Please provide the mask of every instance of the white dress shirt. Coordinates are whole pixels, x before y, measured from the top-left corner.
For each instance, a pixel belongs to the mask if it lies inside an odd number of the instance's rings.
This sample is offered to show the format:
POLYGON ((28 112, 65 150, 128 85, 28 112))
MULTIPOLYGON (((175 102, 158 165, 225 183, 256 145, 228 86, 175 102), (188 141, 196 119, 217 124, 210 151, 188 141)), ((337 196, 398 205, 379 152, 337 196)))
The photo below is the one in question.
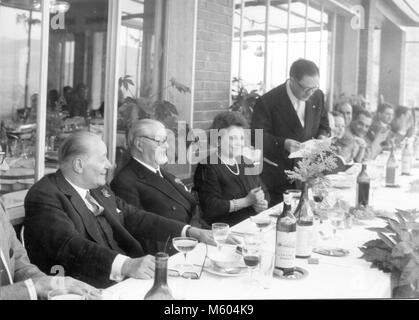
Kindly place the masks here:
MULTIPOLYGON (((135 157, 132 158, 134 159, 141 164, 146 168, 154 173, 158 174, 163 178, 164 178, 161 173, 160 168, 158 165, 157 168, 155 168, 148 164, 142 161, 135 157)), ((185 225, 182 230, 181 235, 182 237, 186 237, 187 235, 187 230, 192 226, 188 225, 185 225)))
POLYGON ((290 80, 288 80, 286 84, 286 87, 287 93, 296 112, 302 126, 304 129, 305 123, 305 110, 306 102, 301 100, 297 99, 293 93, 290 87, 290 80))
MULTIPOLYGON (((122 275, 122 267, 125 262, 130 257, 120 254, 118 254, 113 261, 110 276, 110 280, 117 281, 121 281, 125 278, 122 275)), ((66 178, 67 182, 73 187, 83 200, 89 210, 93 213, 96 210, 92 206, 86 199, 86 195, 89 190, 79 187, 74 184, 66 178)))

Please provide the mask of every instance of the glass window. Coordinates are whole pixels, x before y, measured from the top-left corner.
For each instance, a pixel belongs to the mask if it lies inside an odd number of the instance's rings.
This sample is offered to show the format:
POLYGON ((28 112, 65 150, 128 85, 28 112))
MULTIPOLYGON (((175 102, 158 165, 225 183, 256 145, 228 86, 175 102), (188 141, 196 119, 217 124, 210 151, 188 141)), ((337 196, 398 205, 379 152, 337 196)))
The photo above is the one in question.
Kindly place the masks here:
MULTIPOLYGON (((416 68, 412 68, 406 67, 405 72, 405 101, 408 106, 412 107, 419 108, 419 75, 416 68)), ((406 66, 419 66, 419 28, 408 28, 406 35, 406 66)))
POLYGON ((34 183, 36 122, 41 51, 41 14, 31 1, 22 1, 1 1, 0 6, 0 46, 1 50, 0 69, 0 118, 1 122, 0 133, 0 145, 3 152, 0 156, 0 194, 9 212, 18 205, 23 205, 24 190, 34 183))
MULTIPOLYGON (((57 152, 61 142, 75 130, 88 130, 103 136, 104 91, 105 79, 106 46, 108 7, 108 0, 83 1, 73 0, 67 0, 68 5, 67 9, 61 12, 63 18, 62 25, 56 28, 50 28, 48 64, 47 118, 46 125, 46 168, 56 168, 58 157, 57 152)), ((59 13, 53 12, 52 16, 59 13)))

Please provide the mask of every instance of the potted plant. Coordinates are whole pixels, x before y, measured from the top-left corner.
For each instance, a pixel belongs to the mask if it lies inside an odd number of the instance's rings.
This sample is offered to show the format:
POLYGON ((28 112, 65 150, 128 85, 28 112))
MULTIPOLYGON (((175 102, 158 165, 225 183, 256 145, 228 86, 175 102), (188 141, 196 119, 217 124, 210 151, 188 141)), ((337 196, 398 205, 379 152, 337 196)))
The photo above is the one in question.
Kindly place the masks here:
MULTIPOLYGON (((250 92, 244 87, 243 80, 236 77, 234 77, 232 81, 233 85, 232 94, 232 98, 233 104, 229 108, 230 111, 236 111, 241 113, 245 117, 250 125, 251 121, 254 106, 258 97, 260 97, 259 92, 261 90, 251 90, 250 92)), ((258 84, 261 86, 263 84, 258 84)))
POLYGON ((376 232, 379 238, 366 242, 360 249, 363 253, 362 258, 371 263, 373 268, 377 268, 382 271, 391 273, 392 293, 392 298, 419 298, 419 223, 417 222, 419 215, 419 210, 408 210, 408 211, 396 209, 395 218, 383 217, 379 217, 386 221, 386 226, 382 228, 368 228, 368 230, 376 232))

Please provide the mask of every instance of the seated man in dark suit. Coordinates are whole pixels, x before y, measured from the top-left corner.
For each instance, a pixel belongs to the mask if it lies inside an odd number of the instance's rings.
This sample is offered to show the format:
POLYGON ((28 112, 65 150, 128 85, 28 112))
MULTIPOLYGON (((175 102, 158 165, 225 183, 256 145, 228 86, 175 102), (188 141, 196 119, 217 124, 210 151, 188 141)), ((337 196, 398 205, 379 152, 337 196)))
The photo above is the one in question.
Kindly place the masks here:
POLYGON ((312 139, 328 137, 330 133, 328 114, 324 101, 324 94, 319 88, 319 68, 312 62, 301 58, 293 63, 290 70, 290 79, 283 84, 273 89, 262 96, 256 101, 251 125, 253 129, 263 129, 263 142, 264 162, 262 174, 262 179, 268 189, 271 199, 271 206, 282 201, 282 196, 285 190, 294 187, 288 179, 284 171, 292 169, 295 164, 293 160, 288 158, 290 153, 300 148, 300 143, 312 139))
POLYGON ((146 254, 151 253, 145 244, 154 241, 169 241, 172 237, 188 235, 202 241, 213 243, 211 232, 200 229, 141 210, 116 197, 106 185, 107 170, 111 168, 111 164, 107 158, 107 149, 100 137, 92 133, 80 131, 69 136, 60 146, 59 155, 60 169, 55 173, 46 176, 32 186, 25 199, 25 236, 29 257, 43 270, 48 270, 54 265, 62 265, 67 274, 99 287, 107 286, 126 277, 149 279, 154 275, 155 257, 146 254))
MULTIPOLYGON (((44 275, 35 265, 31 264, 27 255, 26 251, 16 236, 16 234, 6 215, 5 210, 0 202, 0 293, 0 300, 29 300, 46 299, 49 291, 60 288, 58 278, 44 275)), ((95 288, 69 277, 61 279, 64 286, 70 293, 79 294, 95 293, 95 288)))
POLYGON ((111 183, 111 188, 117 196, 123 199, 128 203, 142 209, 158 214, 167 218, 190 224, 197 227, 208 226, 201 218, 201 213, 198 203, 180 180, 165 170, 160 167, 168 162, 167 151, 169 146, 167 142, 167 135, 165 126, 161 122, 151 119, 143 119, 132 125, 128 138, 131 152, 131 158, 125 167, 124 166, 111 183))

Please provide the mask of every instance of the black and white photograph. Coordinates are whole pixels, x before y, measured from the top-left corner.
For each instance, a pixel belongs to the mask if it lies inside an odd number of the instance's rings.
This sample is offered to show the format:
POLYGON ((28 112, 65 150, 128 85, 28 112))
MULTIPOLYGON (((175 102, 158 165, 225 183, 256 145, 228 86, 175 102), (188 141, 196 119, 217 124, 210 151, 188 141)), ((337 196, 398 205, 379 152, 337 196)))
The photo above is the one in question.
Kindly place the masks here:
POLYGON ((184 319, 222 317, 255 319, 260 318, 261 302, 331 300, 384 301, 419 300, 419 0, 0 0, 0 300, 160 300, 160 305, 141 303, 159 318, 184 319))

